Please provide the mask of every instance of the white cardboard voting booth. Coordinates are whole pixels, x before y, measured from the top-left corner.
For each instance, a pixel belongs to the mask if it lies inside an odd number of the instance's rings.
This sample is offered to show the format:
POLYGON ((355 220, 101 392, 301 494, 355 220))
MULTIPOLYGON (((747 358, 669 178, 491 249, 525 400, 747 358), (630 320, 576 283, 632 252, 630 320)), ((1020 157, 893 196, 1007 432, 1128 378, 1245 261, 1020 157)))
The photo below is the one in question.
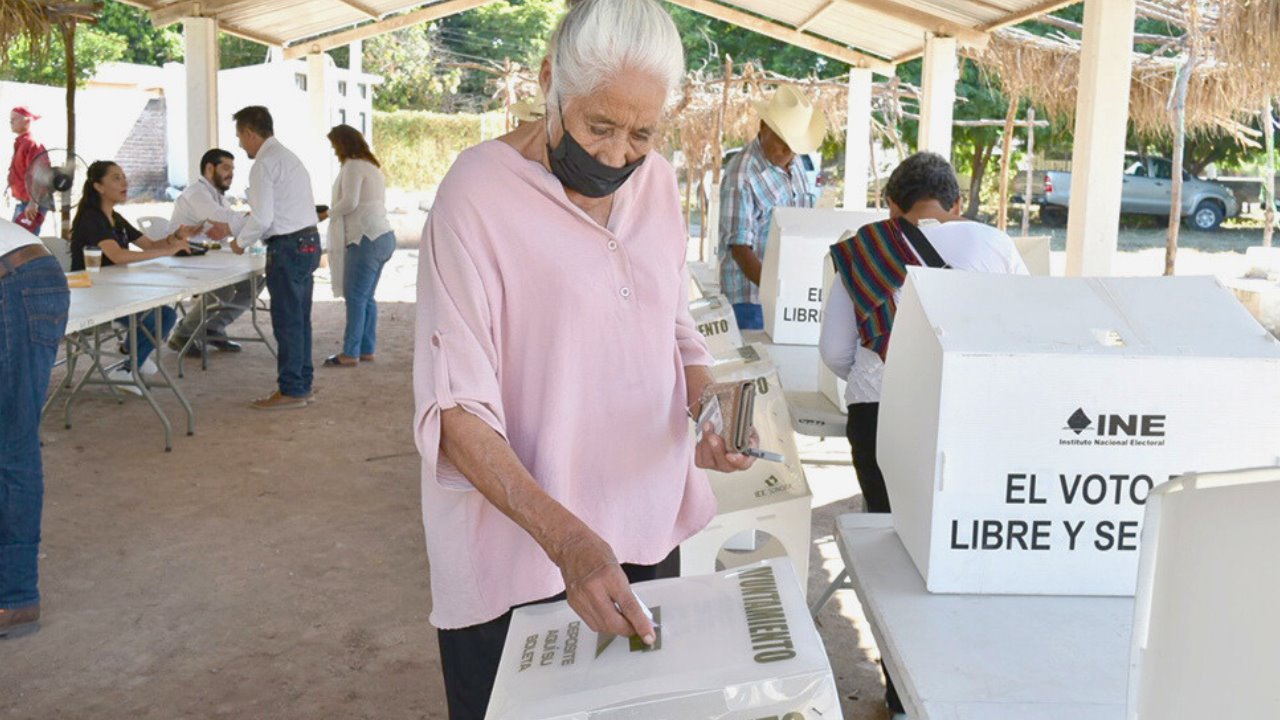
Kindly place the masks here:
POLYGON ((763 308, 765 331, 775 344, 817 345, 819 337, 822 304, 823 268, 830 246, 838 241, 846 232, 887 217, 887 211, 879 210, 852 211, 778 207, 773 211, 761 274, 760 298, 763 308))
POLYGON ((769 533, 780 542, 801 578, 807 578, 811 542, 812 498, 799 457, 785 396, 779 383, 777 370, 757 346, 742 348, 742 360, 713 367, 712 372, 716 381, 755 380, 757 386, 753 420, 761 449, 779 453, 785 458, 784 464, 758 458, 749 470, 731 473, 707 471, 717 500, 717 514, 707 527, 681 545, 681 575, 690 575, 716 572, 716 557, 731 539, 746 531, 759 530, 769 533))
POLYGON ((1022 594, 1130 595, 1135 588, 1143 504, 1154 485, 1183 472, 1275 464, 1280 450, 1280 347, 1214 278, 1047 278, 995 275, 912 268, 903 290, 888 354, 879 419, 878 458, 887 480, 896 530, 932 592, 1022 594))
POLYGON ((1280 541, 1280 467, 1183 476, 1156 488, 1147 502, 1134 618, 1127 719, 1158 720, 1169 718, 1280 718, 1280 695, 1275 682, 1275 669, 1280 666, 1280 615, 1276 611, 1276 599, 1280 597, 1280 565, 1275 557, 1280 541))
POLYGON ((1051 253, 1050 244, 1051 238, 1047 236, 1020 236, 1012 238, 1016 248, 1028 269, 1029 273, 1036 276, 1051 276, 1051 253))
POLYGON ((705 339, 708 348, 716 362, 732 361, 739 358, 738 350, 744 343, 732 306, 724 295, 714 295, 690 302, 689 307, 695 326, 705 339))
POLYGON ((656 644, 651 648, 629 638, 595 634, 565 602, 519 608, 513 613, 486 720, 616 720, 713 718, 720 720, 831 720, 841 717, 839 698, 822 642, 809 615, 799 583, 789 563, 774 559, 719 574, 635 584, 634 592, 651 611, 658 626, 656 644))

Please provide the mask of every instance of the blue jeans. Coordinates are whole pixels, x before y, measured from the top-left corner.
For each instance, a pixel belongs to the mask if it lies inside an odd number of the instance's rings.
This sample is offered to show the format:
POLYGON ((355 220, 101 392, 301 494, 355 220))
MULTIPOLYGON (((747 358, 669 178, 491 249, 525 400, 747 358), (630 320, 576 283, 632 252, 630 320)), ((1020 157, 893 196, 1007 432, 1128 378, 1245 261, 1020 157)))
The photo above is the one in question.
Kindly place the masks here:
POLYGON ((39 431, 40 416, 57 351, 65 330, 70 297, 65 277, 56 259, 49 256, 29 261, 0 280, 0 609, 16 609, 39 603, 37 562, 44 487, 39 431))
POLYGON ((732 306, 740 330, 762 330, 764 327, 762 305, 750 303, 734 303, 732 306))
MULTIPOLYGON (((142 328, 146 328, 160 342, 164 342, 176 323, 177 315, 175 308, 163 305, 160 309, 161 324, 157 331, 155 310, 149 310, 139 314, 139 324, 137 341, 138 355, 137 361, 140 367, 155 349, 155 344, 142 328)), ((119 318, 115 321, 127 327, 129 317, 119 318)), ((127 369, 131 367, 131 359, 124 363, 123 367, 127 369)))
POLYGON ((374 354, 376 349, 377 304, 374 295, 383 267, 395 251, 395 236, 393 232, 387 232, 373 240, 363 235, 359 244, 345 246, 344 291, 346 306, 346 322, 343 344, 343 354, 349 357, 374 354))
POLYGON ((318 231, 312 229, 269 238, 267 245, 266 283, 271 298, 270 313, 277 350, 278 389, 282 395, 293 397, 306 397, 311 393, 313 378, 311 310, 312 306, 313 274, 320 262, 320 243, 318 231))
MULTIPOLYGON (((24 213, 30 202, 19 202, 16 206, 12 222, 17 223, 19 219, 24 213)), ((44 213, 38 210, 37 219, 40 223, 29 229, 32 234, 39 235, 44 221, 44 213)))

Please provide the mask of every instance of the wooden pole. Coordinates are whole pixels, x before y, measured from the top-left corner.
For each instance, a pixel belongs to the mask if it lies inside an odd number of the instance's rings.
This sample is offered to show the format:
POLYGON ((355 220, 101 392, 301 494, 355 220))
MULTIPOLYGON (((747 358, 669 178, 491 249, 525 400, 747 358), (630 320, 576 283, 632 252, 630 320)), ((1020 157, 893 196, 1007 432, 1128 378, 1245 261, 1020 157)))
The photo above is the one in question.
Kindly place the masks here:
POLYGON ((1035 129, 1035 107, 1028 107, 1027 120, 1028 125, 1026 151, 1026 173, 1023 212, 1021 220, 1021 233, 1023 237, 1029 236, 1029 223, 1032 201, 1033 185, 1035 129))
MULTIPOLYGON (((60 27, 64 48, 65 72, 65 98, 67 133, 66 146, 67 162, 73 163, 76 156, 76 127, 75 123, 76 87, 76 56, 74 44, 76 32, 76 21, 68 18, 60 27)), ((71 238, 71 211, 70 202, 63 202, 61 210, 62 237, 69 242, 71 238)), ((84 181, 80 177, 77 181, 84 181)), ((69 199, 70 192, 66 195, 69 199)))
POLYGON ((1194 26, 1196 22, 1195 13, 1192 9, 1192 26, 1189 30, 1190 41, 1187 47, 1187 55, 1177 74, 1172 102, 1172 108, 1174 115, 1174 146, 1172 159, 1171 200, 1166 238, 1166 249, 1164 275, 1170 276, 1174 274, 1180 227, 1183 183, 1182 175, 1183 171, 1186 135, 1186 103, 1190 77, 1197 63, 1198 44, 1194 37, 1197 31, 1194 26))
POLYGON ((1019 101, 1019 93, 1009 90, 1010 98, 1002 135, 1002 155, 1000 165, 999 194, 999 201, 997 221, 997 228, 1003 232, 1007 230, 1008 222, 1009 173, 1014 127, 1019 101))
POLYGON ((1268 96, 1262 110, 1262 124, 1264 132, 1266 157, 1264 167, 1265 176, 1263 186, 1264 220, 1263 247, 1272 247, 1275 221, 1275 176, 1276 172, 1274 130, 1274 117, 1272 111, 1272 98, 1268 96))

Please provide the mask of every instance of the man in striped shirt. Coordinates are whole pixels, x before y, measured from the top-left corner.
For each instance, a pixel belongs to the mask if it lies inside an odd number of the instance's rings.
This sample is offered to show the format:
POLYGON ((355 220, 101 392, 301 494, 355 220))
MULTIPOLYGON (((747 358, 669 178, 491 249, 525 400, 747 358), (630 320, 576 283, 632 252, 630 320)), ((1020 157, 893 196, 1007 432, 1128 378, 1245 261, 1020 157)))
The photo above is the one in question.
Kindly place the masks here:
POLYGON ((740 329, 762 329, 764 325, 759 293, 762 266, 773 209, 777 207, 814 207, 816 195, 805 174, 797 154, 815 151, 826 133, 826 118, 802 95, 791 86, 782 86, 768 102, 756 104, 761 120, 759 135, 728 162, 721 188, 719 255, 721 291, 732 304, 740 329))

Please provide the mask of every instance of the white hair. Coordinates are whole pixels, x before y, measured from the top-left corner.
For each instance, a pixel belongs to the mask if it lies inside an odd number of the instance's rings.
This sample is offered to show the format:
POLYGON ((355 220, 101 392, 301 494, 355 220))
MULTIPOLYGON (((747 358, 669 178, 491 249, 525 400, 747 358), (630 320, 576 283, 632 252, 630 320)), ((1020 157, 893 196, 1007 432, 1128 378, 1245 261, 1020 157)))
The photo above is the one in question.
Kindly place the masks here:
POLYGON ((679 33, 672 19, 656 0, 568 0, 569 10, 556 27, 548 43, 548 56, 551 62, 551 87, 547 94, 549 108, 562 100, 590 94, 626 68, 650 74, 665 85, 668 106, 679 87, 684 70, 684 52, 679 33))

